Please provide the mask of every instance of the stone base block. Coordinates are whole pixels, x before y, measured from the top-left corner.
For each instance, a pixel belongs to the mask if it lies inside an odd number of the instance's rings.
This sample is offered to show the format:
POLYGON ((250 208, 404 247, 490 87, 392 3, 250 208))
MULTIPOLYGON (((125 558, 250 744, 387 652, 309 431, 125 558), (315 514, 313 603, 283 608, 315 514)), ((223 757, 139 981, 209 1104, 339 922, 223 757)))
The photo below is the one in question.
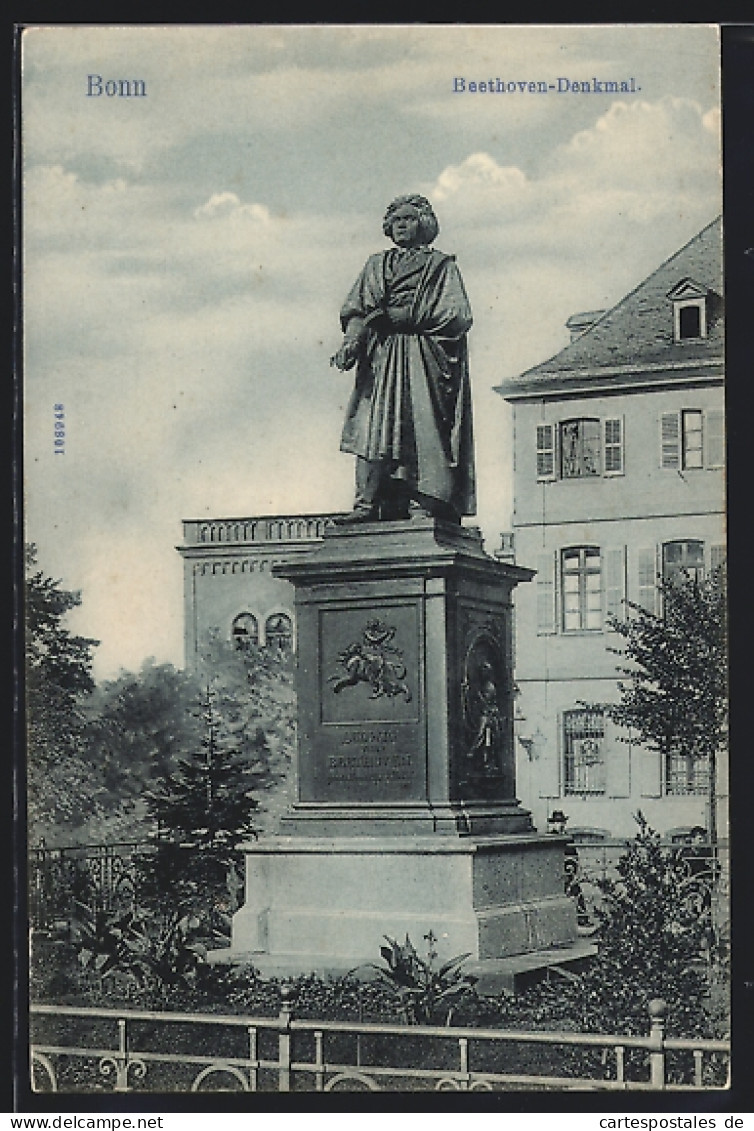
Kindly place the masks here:
POLYGON ((433 931, 440 960, 468 952, 472 959, 494 959, 571 945, 577 939, 576 904, 563 894, 563 837, 522 835, 459 838, 416 836, 335 838, 279 837, 247 846, 245 905, 234 915, 230 958, 272 960, 288 966, 306 959, 314 971, 378 960, 384 934, 402 941, 407 933, 421 954, 426 948, 424 936, 433 931))

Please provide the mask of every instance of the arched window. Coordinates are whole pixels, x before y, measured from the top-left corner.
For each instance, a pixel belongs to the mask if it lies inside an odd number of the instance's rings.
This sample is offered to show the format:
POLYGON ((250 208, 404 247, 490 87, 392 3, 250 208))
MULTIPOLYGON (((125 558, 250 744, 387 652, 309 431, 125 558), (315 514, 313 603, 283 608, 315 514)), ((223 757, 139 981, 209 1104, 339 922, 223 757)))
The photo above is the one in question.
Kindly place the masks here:
POLYGON ((244 612, 235 617, 232 626, 232 637, 235 647, 239 649, 245 649, 258 644, 259 638, 259 631, 257 619, 254 615, 248 612, 244 612))
POLYGON ((265 638, 267 646, 276 648, 282 651, 288 651, 292 649, 293 641, 293 626, 291 618, 286 613, 276 613, 267 618, 265 625, 265 638))

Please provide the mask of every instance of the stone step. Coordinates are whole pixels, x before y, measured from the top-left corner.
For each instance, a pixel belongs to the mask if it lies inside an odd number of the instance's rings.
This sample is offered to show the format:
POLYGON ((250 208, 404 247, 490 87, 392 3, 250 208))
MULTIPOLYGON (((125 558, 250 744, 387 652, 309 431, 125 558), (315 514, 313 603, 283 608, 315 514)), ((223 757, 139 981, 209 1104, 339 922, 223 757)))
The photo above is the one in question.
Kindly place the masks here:
MULTIPOLYGON (((498 959, 469 960, 463 967, 464 971, 477 977, 476 990, 482 996, 496 997, 504 993, 512 994, 519 993, 533 983, 553 973, 566 978, 578 972, 597 952, 596 944, 581 938, 570 946, 556 947, 498 959)), ((370 957, 361 961, 343 960, 320 954, 270 955, 257 952, 239 953, 229 948, 210 952, 207 960, 215 964, 229 963, 252 966, 262 978, 289 978, 316 973, 319 977, 337 979, 349 974, 367 981, 376 976, 373 967, 381 962, 370 957)))

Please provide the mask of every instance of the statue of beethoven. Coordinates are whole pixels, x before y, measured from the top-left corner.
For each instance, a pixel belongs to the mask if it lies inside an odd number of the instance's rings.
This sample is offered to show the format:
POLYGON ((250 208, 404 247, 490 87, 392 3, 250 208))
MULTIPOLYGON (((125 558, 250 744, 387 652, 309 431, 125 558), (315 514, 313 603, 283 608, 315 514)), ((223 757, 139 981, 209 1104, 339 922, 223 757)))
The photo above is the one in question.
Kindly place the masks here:
POLYGON ((354 509, 340 521, 344 524, 404 518, 413 510, 455 522, 476 511, 471 396, 469 383, 466 334, 472 323, 471 308, 454 257, 429 246, 439 231, 433 208, 423 195, 400 196, 388 206, 382 229, 396 246, 370 256, 340 311, 344 341, 330 362, 342 371, 356 367, 355 387, 348 403, 340 449, 356 455, 356 488, 354 509))

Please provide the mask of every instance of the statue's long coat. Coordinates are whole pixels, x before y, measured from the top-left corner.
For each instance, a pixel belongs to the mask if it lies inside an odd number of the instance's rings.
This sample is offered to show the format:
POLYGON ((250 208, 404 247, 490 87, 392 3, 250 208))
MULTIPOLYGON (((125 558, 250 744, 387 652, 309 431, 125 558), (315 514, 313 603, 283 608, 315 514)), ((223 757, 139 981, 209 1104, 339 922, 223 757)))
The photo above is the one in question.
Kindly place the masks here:
POLYGON ((414 249, 392 249, 370 256, 341 309, 341 324, 349 337, 364 326, 363 344, 342 435, 341 449, 371 461, 384 460, 394 469, 391 474, 406 481, 412 492, 450 503, 459 514, 474 515, 476 508, 471 399, 466 334, 473 321, 469 302, 454 257, 426 247, 414 249), (410 326, 401 331, 390 324, 384 312, 391 308, 410 308, 410 326))

